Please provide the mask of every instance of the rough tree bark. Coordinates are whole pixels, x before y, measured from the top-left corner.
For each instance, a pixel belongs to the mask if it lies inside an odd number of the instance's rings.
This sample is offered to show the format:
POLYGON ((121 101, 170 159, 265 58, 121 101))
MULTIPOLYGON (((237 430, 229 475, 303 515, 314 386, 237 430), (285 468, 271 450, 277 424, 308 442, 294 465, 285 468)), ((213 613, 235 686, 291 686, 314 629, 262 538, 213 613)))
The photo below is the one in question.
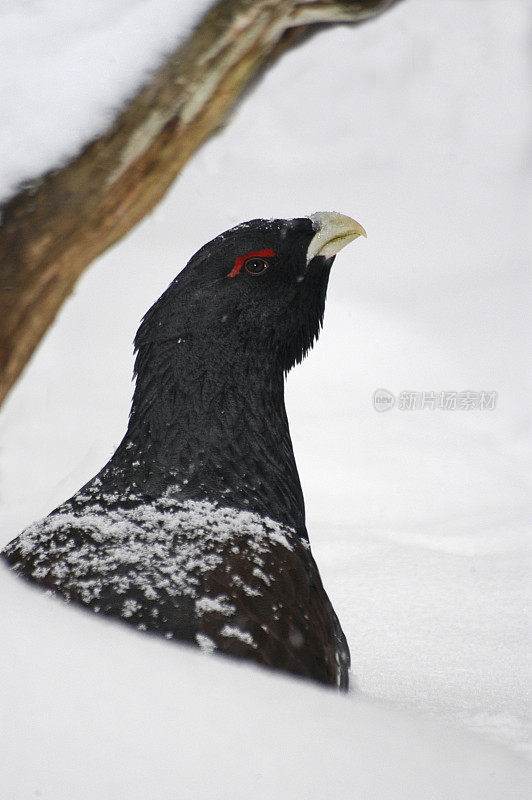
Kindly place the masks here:
POLYGON ((176 49, 102 136, 88 144, 71 163, 29 182, 1 208, 0 243, 0 405, 85 268, 104 251, 120 239, 158 203, 190 156, 221 124, 253 76, 313 24, 358 21, 374 15, 392 4, 391 0, 222 0, 211 7, 185 42, 176 49))

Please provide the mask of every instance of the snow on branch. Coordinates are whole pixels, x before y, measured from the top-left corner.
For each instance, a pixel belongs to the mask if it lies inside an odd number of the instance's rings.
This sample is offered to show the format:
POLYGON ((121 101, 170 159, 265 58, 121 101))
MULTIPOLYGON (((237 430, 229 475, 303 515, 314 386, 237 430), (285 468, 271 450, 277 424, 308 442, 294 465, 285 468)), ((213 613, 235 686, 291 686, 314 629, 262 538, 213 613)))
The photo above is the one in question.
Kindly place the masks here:
POLYGON ((374 15, 392 4, 393 0, 220 0, 210 8, 187 39, 174 50, 148 83, 144 85, 105 133, 87 145, 69 164, 30 181, 0 209, 0 404, 4 400, 84 269, 97 257, 124 236, 161 200, 181 169, 201 144, 222 124, 247 85, 259 71, 314 24, 358 21, 374 15))

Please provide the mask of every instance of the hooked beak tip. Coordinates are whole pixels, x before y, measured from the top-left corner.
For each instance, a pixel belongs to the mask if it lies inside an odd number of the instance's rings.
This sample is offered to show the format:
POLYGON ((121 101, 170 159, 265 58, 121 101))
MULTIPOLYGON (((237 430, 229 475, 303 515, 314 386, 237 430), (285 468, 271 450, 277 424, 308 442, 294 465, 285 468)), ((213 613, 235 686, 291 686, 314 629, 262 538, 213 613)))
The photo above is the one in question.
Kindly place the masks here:
POLYGON ((309 216, 316 232, 309 245, 307 252, 307 264, 318 255, 327 258, 331 258, 352 241, 361 236, 367 239, 367 233, 359 223, 350 217, 336 212, 318 212, 309 216))

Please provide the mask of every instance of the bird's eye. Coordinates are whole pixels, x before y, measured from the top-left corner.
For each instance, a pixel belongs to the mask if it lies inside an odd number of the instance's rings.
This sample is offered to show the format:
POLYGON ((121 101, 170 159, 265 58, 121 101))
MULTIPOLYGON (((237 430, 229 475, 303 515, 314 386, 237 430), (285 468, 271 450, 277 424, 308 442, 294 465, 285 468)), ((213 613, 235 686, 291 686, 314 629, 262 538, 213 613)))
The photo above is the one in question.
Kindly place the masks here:
POLYGON ((262 250, 252 251, 237 257, 233 268, 227 276, 229 278, 234 278, 240 274, 242 269, 252 275, 259 275, 265 272, 270 266, 269 258, 277 256, 273 250, 267 248, 262 250))
POLYGON ((259 275, 265 272, 269 268, 270 264, 266 259, 262 258, 253 257, 247 259, 244 263, 244 267, 247 272, 252 275, 259 275))

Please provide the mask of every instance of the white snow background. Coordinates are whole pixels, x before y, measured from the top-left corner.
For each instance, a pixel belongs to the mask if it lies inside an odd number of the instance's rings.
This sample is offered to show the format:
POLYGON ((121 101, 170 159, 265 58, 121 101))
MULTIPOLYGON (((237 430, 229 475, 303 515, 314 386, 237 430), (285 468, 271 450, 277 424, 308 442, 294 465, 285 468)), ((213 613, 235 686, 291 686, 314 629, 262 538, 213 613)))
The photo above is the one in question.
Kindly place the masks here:
MULTIPOLYGON (((0 414, 0 545, 72 494, 107 461, 124 433, 131 395, 132 341, 141 316, 198 248, 219 232, 247 218, 300 216, 324 209, 353 215, 369 233, 339 255, 333 268, 323 335, 305 363, 288 378, 287 402, 314 555, 351 647, 354 689, 346 698, 303 682, 138 634, 46 597, 1 569, 1 798, 116 798, 492 798, 525 798, 525 753, 530 751, 530 632, 525 614, 529 591, 530 402, 527 296, 531 247, 529 10, 527 0, 406 0, 371 23, 327 29, 279 60, 241 104, 227 127, 196 155, 154 213, 85 272, 0 414), (399 391, 497 390, 497 408, 491 411, 373 410, 371 393, 378 388, 399 391)), ((151 0, 93 0, 79 5, 54 0, 0 2, 0 195, 75 153, 84 140, 102 130, 139 82, 195 21, 202 4, 151 0)))

